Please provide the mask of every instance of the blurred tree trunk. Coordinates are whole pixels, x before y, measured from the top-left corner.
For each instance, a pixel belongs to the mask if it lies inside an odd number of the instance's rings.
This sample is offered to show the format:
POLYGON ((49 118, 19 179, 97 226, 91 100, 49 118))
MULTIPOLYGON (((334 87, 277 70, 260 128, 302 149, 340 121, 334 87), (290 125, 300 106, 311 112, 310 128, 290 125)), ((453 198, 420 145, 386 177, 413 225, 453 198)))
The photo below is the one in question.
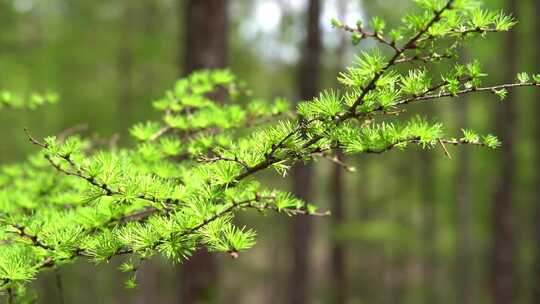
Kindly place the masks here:
MULTIPOLYGON (((343 242, 338 241, 332 236, 331 241, 332 246, 331 251, 331 265, 332 295, 332 303, 340 304, 346 302, 347 296, 347 284, 346 271, 345 250, 343 242)), ((330 198, 332 214, 331 231, 334 237, 334 233, 344 221, 345 202, 344 199, 344 186, 345 180, 342 166, 335 164, 331 176, 331 198, 330 198)), ((338 74, 343 68, 345 56, 346 48, 348 41, 348 34, 341 32, 341 41, 336 53, 338 74)), ((340 20, 345 20, 346 14, 346 0, 340 0, 338 3, 338 15, 340 20)), ((344 156, 341 151, 337 151, 337 157, 341 160, 344 156)))
POLYGON ((134 60, 133 49, 133 27, 135 26, 134 19, 135 9, 133 1, 126 1, 123 5, 123 10, 120 22, 120 29, 118 61, 118 76, 120 87, 120 102, 118 110, 118 115, 120 124, 120 129, 124 129, 128 127, 131 116, 131 105, 133 98, 133 88, 134 90, 133 79, 134 60))
MULTIPOLYGON (((122 3, 122 14, 119 20, 119 35, 118 39, 119 43, 118 48, 117 74, 120 91, 120 97, 117 112, 119 126, 119 130, 124 130, 128 127, 131 120, 134 95, 133 73, 134 71, 134 57, 133 50, 135 18, 136 8, 133 1, 127 1, 122 3)), ((114 291, 114 299, 115 303, 124 304, 128 303, 129 301, 124 288, 119 288, 114 291)), ((121 282, 125 279, 122 273, 113 268, 109 270, 112 276, 116 277, 118 282, 121 282)))
POLYGON ((156 260, 151 260, 145 263, 142 268, 138 277, 139 286, 138 289, 139 291, 136 298, 136 304, 142 304, 155 302, 158 303, 163 303, 160 301, 161 297, 159 293, 159 265, 156 260))
POLYGON ((180 3, 186 3, 180 6, 181 12, 184 16, 183 33, 183 44, 185 49, 183 59, 183 75, 188 74, 197 69, 212 68, 222 68, 226 67, 227 51, 228 25, 228 0, 180 0, 180 3))
MULTIPOLYGON (((205 68, 222 68, 226 66, 227 50, 228 20, 228 0, 179 0, 179 10, 184 19, 184 23, 180 25, 184 32, 180 34, 184 48, 183 59, 181 63, 183 74, 188 74, 195 70, 205 68)), ((212 303, 216 301, 216 288, 218 284, 218 271, 215 259, 210 253, 203 249, 198 251, 187 261, 181 265, 181 289, 180 302, 188 304, 193 303, 212 303)))
MULTIPOLYGON (((318 94, 320 73, 322 45, 321 38, 321 30, 319 22, 321 11, 321 0, 310 0, 309 3, 307 29, 307 37, 303 52, 302 60, 298 76, 298 82, 301 100, 309 100, 318 94)), ((289 301, 294 304, 303 303, 310 303, 309 298, 309 282, 310 275, 309 271, 311 247, 311 222, 308 216, 301 216, 294 219, 292 225, 292 236, 293 264, 290 277, 289 288, 289 301)), ((293 192, 300 198, 308 202, 313 199, 312 189, 313 175, 314 171, 312 165, 297 165, 292 169, 293 181, 293 192)))
MULTIPOLYGON (((516 253, 517 249, 513 221, 512 201, 514 189, 514 181, 516 158, 514 151, 514 132, 515 112, 513 100, 515 95, 510 91, 509 98, 498 108, 496 128, 501 137, 503 145, 500 151, 501 158, 499 162, 501 169, 494 199, 493 212, 493 242, 491 250, 491 295, 495 304, 508 304, 515 303, 517 285, 516 266, 516 253)), ((505 73, 507 81, 514 81, 517 68, 518 42, 516 33, 512 31, 506 35, 507 39, 505 43, 506 53, 504 57, 507 64, 505 73)), ((509 0, 508 12, 517 15, 517 0, 509 0)))
MULTIPOLYGON (((472 229, 472 204, 470 186, 470 153, 465 149, 461 149, 459 155, 458 172, 456 176, 457 206, 457 273, 456 277, 457 287, 457 303, 472 304, 474 299, 473 286, 473 268, 474 266, 472 262, 473 256, 472 229)), ((467 114, 467 108, 463 107, 458 110, 458 118, 460 126, 466 126, 467 114)), ((465 106, 468 102, 459 103, 460 107, 465 106)))
MULTIPOLYGON (((142 33, 144 36, 144 43, 152 46, 157 45, 161 42, 162 37, 161 33, 162 29, 165 24, 165 17, 160 7, 160 0, 146 0, 141 6, 140 12, 138 16, 142 22, 141 25, 143 29, 142 33)), ((144 74, 141 85, 145 86, 140 90, 153 95, 156 89, 156 84, 160 74, 159 68, 156 63, 163 60, 158 57, 160 52, 155 50, 149 51, 145 50, 144 55, 146 60, 144 74)))
MULTIPOLYGON (((345 302, 347 294, 347 285, 345 261, 345 249, 342 242, 337 241, 333 238, 331 252, 332 283, 333 303, 339 304, 345 302)), ((332 231, 334 231, 344 222, 344 190, 343 184, 344 182, 343 169, 340 165, 335 164, 332 172, 331 183, 332 225, 332 231)), ((337 153, 338 159, 342 159, 343 155, 339 150, 337 153)))
MULTIPOLYGON (((420 151, 420 158, 421 162, 420 167, 420 191, 422 206, 423 225, 422 228, 422 241, 423 245, 422 258, 423 287, 424 295, 424 303, 429 304, 433 304, 438 303, 438 298, 437 293, 438 289, 437 256, 437 212, 435 194, 435 189, 436 185, 435 176, 434 156, 432 151, 420 151)), ((427 105, 429 113, 433 113, 433 109, 431 105, 427 105)))
POLYGON ((55 273, 51 272, 42 275, 38 280, 39 288, 38 295, 39 293, 38 303, 52 303, 59 302, 59 297, 57 294, 57 288, 55 288, 55 273))
MULTIPOLYGON (((540 303, 540 190, 537 188, 536 199, 536 216, 535 233, 533 234, 535 237, 536 248, 533 273, 533 285, 531 303, 540 303)), ((536 131, 536 135, 537 145, 536 149, 537 157, 537 163, 540 159, 540 120, 537 120, 536 131)), ((536 36, 536 65, 536 70, 540 70, 540 37, 536 36)), ((533 1, 534 9, 535 13, 540 13, 540 1, 533 1)), ((535 21, 535 33, 540 33, 540 19, 536 18, 535 21)), ((536 183, 540 185, 540 165, 537 165, 539 169, 536 183)), ((537 113, 540 113, 540 104, 537 107, 537 113)), ((536 99, 540 100, 540 93, 536 99)))
MULTIPOLYGON (((162 296, 160 293, 159 276, 160 265, 158 259, 151 259, 146 261, 141 270, 138 277, 139 284, 138 291, 138 295, 136 299, 136 304, 153 303, 151 302, 162 303, 162 296)), ((137 13, 137 20, 141 21, 143 25, 144 31, 143 31, 145 43, 152 43, 155 41, 155 37, 159 34, 160 26, 159 5, 157 0, 146 0, 137 13)), ((145 92, 152 92, 152 89, 156 82, 156 70, 153 62, 145 66, 144 77, 145 92)))
MULTIPOLYGON (((473 216, 471 193, 471 170, 470 153, 468 149, 460 149, 457 156, 458 164, 457 172, 455 179, 457 214, 456 227, 457 225, 457 246, 456 250, 457 262, 456 280, 457 298, 457 303, 466 304, 473 304, 474 297, 473 288, 473 270, 474 266, 472 262, 473 258, 472 226, 473 216)), ((468 104, 469 100, 464 100, 464 102, 455 103, 456 107, 456 115, 457 125, 467 129, 469 117, 469 108, 468 104)))
MULTIPOLYGON (((434 153, 443 153, 440 146, 431 151, 420 151, 420 181, 419 190, 421 205, 422 221, 422 246, 421 265, 423 281, 423 302, 426 304, 435 304, 439 302, 438 295, 438 265, 437 242, 437 229, 439 229, 437 219, 437 202, 435 189, 437 185, 435 170, 436 170, 435 157, 434 153)), ((431 103, 425 106, 425 115, 433 118, 436 114, 436 109, 431 103)))

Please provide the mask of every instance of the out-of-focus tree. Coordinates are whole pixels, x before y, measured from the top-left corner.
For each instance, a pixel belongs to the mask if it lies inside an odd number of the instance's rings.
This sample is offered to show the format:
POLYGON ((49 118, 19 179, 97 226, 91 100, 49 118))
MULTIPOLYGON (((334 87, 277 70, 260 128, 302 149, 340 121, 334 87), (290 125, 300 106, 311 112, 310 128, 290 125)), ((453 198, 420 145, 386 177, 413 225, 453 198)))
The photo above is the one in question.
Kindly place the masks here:
MULTIPOLYGON (((471 194, 471 169, 470 152, 466 149, 461 149, 456 156, 457 164, 457 170, 454 181, 456 192, 456 240, 456 298, 458 303, 467 304, 472 304, 474 300, 473 286, 473 249, 472 230, 473 212, 471 194)), ((468 104, 470 101, 466 96, 464 102, 456 104, 455 108, 457 125, 467 128, 469 124, 469 108, 468 104)))
MULTIPOLYGON (((300 68, 298 72, 298 82, 300 97, 301 100, 309 100, 316 96, 319 90, 322 46, 320 22, 321 10, 321 0, 309 0, 307 19, 307 34, 301 59, 300 68)), ((298 304, 303 303, 310 303, 309 295, 311 256, 311 243, 312 225, 310 217, 301 217, 294 218, 292 225, 292 236, 291 243, 293 263, 291 270, 289 285, 289 299, 290 303, 298 304)), ((293 193, 304 201, 311 201, 313 198, 313 177, 314 171, 312 165, 299 165, 294 167, 292 172, 293 182, 293 193)))
MULTIPOLYGON (((142 41, 152 45, 157 44, 156 40, 162 38, 159 36, 160 28, 160 12, 159 1, 155 0, 138 1, 139 4, 136 11, 129 14, 129 10, 124 12, 122 26, 135 26, 135 20, 139 21, 144 30, 141 31, 142 41)), ((153 259, 143 266, 139 280, 139 286, 136 299, 136 304, 153 303, 151 302, 164 303, 160 280, 160 265, 158 259, 153 259)), ((142 89, 146 92, 152 91, 152 87, 156 82, 156 72, 154 62, 150 62, 152 57, 146 53, 144 55, 149 59, 143 67, 144 76, 142 77, 145 81, 146 86, 142 89)), ((132 34, 130 29, 123 28, 127 37, 122 37, 120 41, 128 40, 132 34)), ((123 51, 132 57, 136 57, 133 50, 135 41, 131 41, 131 51, 123 51)), ((126 1, 126 6, 135 5, 130 1, 126 1)), ((134 80, 132 75, 130 86, 134 86, 134 80)), ((119 62, 123 63, 126 59, 121 58, 119 62)), ((123 52, 121 46, 120 53, 124 53, 123 52)))
POLYGON ((182 26, 183 32, 183 39, 184 53, 182 57, 181 72, 186 74, 198 69, 218 68, 222 68, 226 65, 227 53, 228 23, 228 0, 209 0, 205 1, 189 0, 181 0, 180 11, 184 16, 185 21, 182 26))
MULTIPOLYGON (((184 23, 180 25, 180 42, 184 47, 184 53, 179 55, 181 73, 188 74, 196 70, 206 68, 222 68, 226 66, 228 27, 228 0, 179 0, 179 13, 184 17, 184 23)), ((192 303, 213 302, 216 296, 216 288, 218 284, 218 268, 214 257, 205 250, 198 250, 181 268, 181 291, 180 295, 181 303, 187 304, 192 303)))
MULTIPOLYGON (((536 201, 535 226, 534 232, 535 242, 535 254, 533 272, 533 285, 531 299, 530 303, 540 303, 540 190, 537 186, 535 201, 536 201)), ((536 119, 536 131, 535 135, 536 141, 536 150, 537 162, 540 162, 540 120, 536 119)), ((537 36, 535 37, 536 43, 535 70, 540 70, 540 38, 537 36)), ((540 13, 540 1, 533 1, 534 14, 540 13)), ((540 18, 534 18, 535 25, 535 29, 534 33, 540 33, 540 18)), ((540 184, 540 174, 536 181, 537 185, 540 184)), ((540 105, 537 105, 537 113, 540 113, 540 105)), ((538 95, 537 100, 540 100, 540 95, 538 95)), ((536 166, 540 169, 540 164, 536 166)), ((540 172, 540 170, 537 168, 537 172, 540 172)))
MULTIPOLYGON (((420 153, 419 177, 420 179, 419 190, 422 207, 422 241, 423 247, 421 260, 422 266, 424 300, 422 301, 426 304, 433 304, 438 303, 438 277, 437 234, 438 230, 437 219, 437 202, 435 189, 436 185, 435 162, 433 151, 426 153, 420 153)), ((432 105, 427 105, 426 108, 427 115, 434 116, 435 110, 432 105)))
POLYGON ((118 64, 118 81, 120 90, 118 108, 121 113, 119 115, 120 126, 124 128, 128 127, 132 110, 134 99, 133 91, 134 87, 133 77, 134 71, 134 58, 133 45, 134 35, 133 31, 135 24, 136 12, 135 1, 128 1, 123 2, 118 41, 119 41, 118 64))
MULTIPOLYGON (((500 105, 497 112, 496 123, 497 131, 504 143, 500 151, 500 170, 499 179, 496 185, 492 215, 493 235, 491 254, 491 270, 490 277, 491 295, 494 304, 510 304, 515 302, 518 289, 516 256, 517 258, 517 248, 513 218, 514 211, 513 204, 516 169, 515 140, 515 94, 511 92, 504 104, 500 105)), ((505 76, 510 80, 515 79, 518 61, 518 37, 515 32, 511 32, 506 35, 505 47, 506 69, 505 76)), ((518 6, 518 0, 508 0, 507 12, 516 14, 518 6)))
MULTIPOLYGON (((346 302, 348 290, 348 286, 346 267, 346 262, 345 247, 343 242, 333 237, 331 240, 331 251, 330 255, 331 259, 330 266, 331 270, 330 277, 332 282, 331 287, 332 302, 338 304, 346 302)), ((335 163, 332 169, 332 173, 330 177, 330 185, 331 183, 330 194, 331 208, 333 216, 331 226, 331 231, 334 232, 344 223, 345 217, 345 178, 343 174, 344 168, 340 163, 335 163)), ((336 56, 337 58, 337 68, 339 72, 345 65, 346 48, 349 43, 349 41, 344 33, 340 33, 342 34, 341 40, 337 48, 336 56)), ((337 12, 340 20, 346 20, 347 4, 346 0, 339 0, 337 3, 337 12)), ((336 154, 338 162, 345 156, 339 150, 336 154)), ((335 233, 331 233, 331 236, 335 236, 335 233)))

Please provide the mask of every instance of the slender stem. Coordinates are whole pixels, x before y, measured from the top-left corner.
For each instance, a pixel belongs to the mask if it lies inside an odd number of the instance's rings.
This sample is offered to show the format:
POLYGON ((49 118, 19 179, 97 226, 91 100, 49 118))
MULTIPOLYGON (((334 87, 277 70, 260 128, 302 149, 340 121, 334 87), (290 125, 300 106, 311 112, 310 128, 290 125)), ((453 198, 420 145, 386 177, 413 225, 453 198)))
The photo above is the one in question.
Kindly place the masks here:
MULTIPOLYGON (((87 172, 72 159, 71 155, 67 154, 67 155, 57 153, 53 154, 67 162, 74 171, 70 171, 65 169, 59 164, 54 161, 51 155, 47 154, 45 156, 48 162, 58 171, 66 175, 73 176, 83 179, 93 186, 102 190, 106 196, 124 195, 124 193, 118 190, 114 190, 106 183, 99 182, 96 178, 87 172)), ((162 200, 146 194, 141 194, 136 196, 137 199, 145 200, 153 203, 162 205, 164 207, 169 204, 180 204, 181 202, 177 200, 169 199, 162 200)), ((30 142, 46 150, 50 148, 47 144, 39 141, 32 136, 26 128, 25 131, 30 142)))
POLYGON ((368 93, 374 89, 377 82, 385 73, 389 68, 393 66, 405 51, 412 48, 416 48, 416 43, 424 34, 428 32, 430 28, 440 20, 443 13, 447 10, 451 8, 451 6, 455 0, 449 0, 445 6, 439 10, 435 12, 434 17, 429 21, 425 27, 421 30, 412 38, 406 43, 404 47, 398 49, 395 53, 393 57, 387 62, 386 66, 376 73, 376 74, 368 84, 367 86, 362 89, 362 93, 360 95, 350 108, 349 111, 350 113, 354 113, 357 107, 364 102, 364 100, 368 93))
MULTIPOLYGON (((363 88, 362 92, 355 102, 351 105, 345 114, 335 119, 335 123, 338 124, 356 116, 356 108, 362 103, 369 92, 375 89, 375 84, 386 72, 389 68, 396 64, 400 57, 407 49, 416 48, 415 44, 424 34, 428 32, 430 28, 440 20, 443 13, 450 8, 455 0, 449 0, 445 6, 436 12, 434 16, 426 25, 426 26, 407 42, 404 47, 396 49, 394 56, 388 61, 384 68, 377 72, 368 85, 363 88)), ((296 128, 275 145, 265 159, 255 166, 249 168, 244 172, 237 176, 236 180, 239 181, 260 171, 263 170, 280 161, 274 157, 275 153, 278 149, 283 147, 286 141, 300 131, 300 128, 296 128)), ((318 142, 323 136, 317 135, 302 145, 303 149, 307 148, 318 142)))
POLYGON ((399 101, 394 104, 396 106, 404 105, 408 104, 412 102, 421 101, 427 100, 438 99, 445 97, 454 97, 468 94, 478 92, 491 92, 493 93, 500 90, 521 87, 529 87, 540 86, 540 83, 532 82, 527 82, 525 83, 518 83, 498 85, 486 87, 475 87, 464 89, 454 93, 448 92, 441 92, 440 94, 419 96, 409 98, 399 101))

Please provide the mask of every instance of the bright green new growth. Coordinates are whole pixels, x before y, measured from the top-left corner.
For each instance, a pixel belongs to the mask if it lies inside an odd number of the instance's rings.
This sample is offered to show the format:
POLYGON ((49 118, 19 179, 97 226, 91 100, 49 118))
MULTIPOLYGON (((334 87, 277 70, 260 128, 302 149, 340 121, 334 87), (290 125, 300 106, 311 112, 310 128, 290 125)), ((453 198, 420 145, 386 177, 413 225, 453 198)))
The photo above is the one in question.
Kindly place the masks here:
POLYGON ((18 94, 5 90, 0 90, 0 109, 4 108, 25 109, 34 109, 40 106, 48 104, 54 104, 58 102, 58 96, 56 93, 48 92, 44 94, 33 93, 28 96, 25 96, 18 94))
POLYGON ((256 180, 256 173, 272 168, 283 176, 294 163, 309 161, 316 157, 327 157, 334 160, 332 152, 339 148, 348 153, 379 153, 415 145, 426 149, 451 145, 471 144, 496 148, 501 144, 494 135, 479 135, 469 129, 454 137, 445 137, 442 123, 433 123, 416 115, 408 120, 399 118, 410 103, 429 102, 476 92, 487 92, 504 99, 508 88, 539 85, 540 76, 520 75, 518 83, 481 87, 482 80, 486 77, 477 61, 465 65, 455 64, 460 46, 471 38, 510 29, 515 23, 511 17, 479 8, 478 1, 468 0, 455 1, 417 0, 420 12, 406 16, 401 27, 387 31, 384 20, 376 18, 369 25, 374 29, 370 32, 359 23, 353 28, 334 20, 332 25, 350 32, 355 45, 364 39, 374 39, 384 48, 361 52, 350 67, 338 77, 344 89, 324 92, 312 100, 300 103, 294 112, 282 98, 271 103, 246 97, 234 75, 226 70, 197 72, 177 82, 174 88, 153 104, 155 108, 164 113, 162 121, 145 122, 132 127, 131 133, 138 143, 133 147, 118 149, 102 147, 80 137, 35 139, 29 134, 31 142, 41 147, 41 152, 30 157, 27 162, 3 167, 0 176, 0 204, 1 216, 0 277, 2 288, 22 302, 24 286, 42 271, 71 263, 77 258, 85 258, 97 263, 105 263, 119 255, 131 255, 119 270, 132 274, 125 286, 134 289, 139 265, 154 255, 161 255, 174 262, 183 262, 199 247, 237 257, 239 252, 255 245, 256 232, 248 228, 235 226, 233 219, 236 213, 250 209, 265 213, 281 213, 291 216, 301 215, 322 216, 327 214, 285 192, 266 188, 256 180), (443 75, 433 72, 433 66, 444 61, 454 66, 443 75), (414 67, 404 72, 398 68, 404 63, 415 63, 414 67))

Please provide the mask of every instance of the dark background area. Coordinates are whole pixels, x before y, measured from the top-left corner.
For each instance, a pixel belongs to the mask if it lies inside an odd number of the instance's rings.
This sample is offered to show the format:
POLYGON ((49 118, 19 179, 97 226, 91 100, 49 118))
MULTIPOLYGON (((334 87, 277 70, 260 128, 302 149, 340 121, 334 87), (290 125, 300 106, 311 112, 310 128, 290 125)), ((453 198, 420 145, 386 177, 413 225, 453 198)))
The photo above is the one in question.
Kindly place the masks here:
MULTIPOLYGON (((333 212, 332 218, 315 219, 268 216, 244 212, 238 220, 259 232, 256 248, 241 254, 239 259, 198 252, 189 262, 177 266, 156 258, 142 267, 140 288, 130 292, 123 289, 124 275, 117 270, 120 259, 98 267, 80 261, 61 270, 66 303, 498 303, 540 303, 540 177, 539 173, 540 131, 538 96, 533 89, 522 89, 503 103, 486 94, 428 105, 414 106, 410 111, 436 117, 457 133, 462 126, 499 134, 505 145, 495 152, 472 147, 450 148, 451 160, 439 148, 429 152, 414 150, 346 159, 358 172, 349 174, 331 163, 319 161, 312 166, 295 168, 286 179, 268 173, 264 181, 283 189, 290 189, 303 198, 333 212)), ((22 128, 28 127, 38 136, 57 134, 76 125, 87 124, 83 135, 107 141, 117 137, 123 146, 131 143, 128 130, 132 124, 158 117, 150 105, 179 78, 197 68, 228 67, 251 87, 254 98, 270 99, 280 96, 296 101, 311 98, 321 90, 337 87, 336 76, 362 48, 376 47, 369 41, 354 47, 343 33, 330 27, 333 16, 351 25, 378 15, 387 19, 389 26, 396 26, 407 9, 413 9, 412 1, 390 0, 127 0, 0 0, 0 88, 20 93, 51 90, 61 95, 61 103, 31 112, 0 111, 0 162, 4 164, 22 160, 35 149, 27 141, 22 128)), ((537 72, 540 67, 540 2, 533 0, 485 0, 487 6, 512 12, 520 21, 513 32, 474 40, 463 52, 464 61, 473 58, 480 59, 492 82, 514 81, 517 71, 537 72)), ((36 281, 42 303, 59 303, 54 271, 36 281)))

